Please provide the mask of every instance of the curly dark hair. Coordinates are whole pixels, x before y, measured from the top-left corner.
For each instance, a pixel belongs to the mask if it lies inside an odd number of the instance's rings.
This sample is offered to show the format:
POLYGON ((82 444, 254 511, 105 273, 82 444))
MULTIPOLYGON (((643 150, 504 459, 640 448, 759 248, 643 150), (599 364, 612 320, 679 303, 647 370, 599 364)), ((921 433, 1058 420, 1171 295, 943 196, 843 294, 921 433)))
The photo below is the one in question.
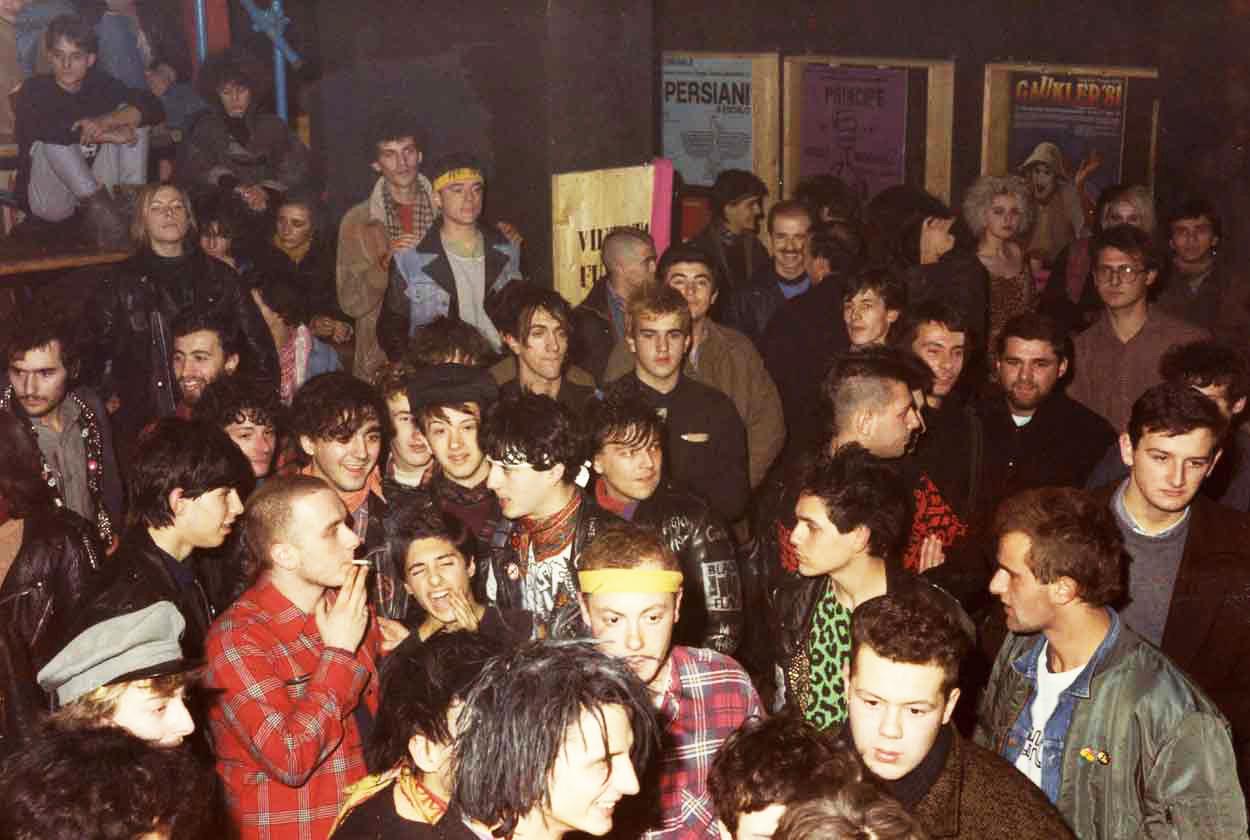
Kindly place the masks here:
POLYGON ((28 352, 47 347, 54 341, 59 345, 61 361, 68 374, 68 384, 71 388, 78 377, 81 366, 80 324, 74 319, 59 314, 44 305, 22 310, 8 331, 8 339, 4 344, 6 362, 11 363, 18 360, 28 352))
POLYGON ((862 778, 862 770, 852 751, 838 748, 833 740, 795 712, 786 712, 769 719, 750 718, 720 746, 706 781, 718 816, 733 836, 737 831, 740 817, 777 804, 787 805, 808 799, 862 778))
MULTIPOLYGON (((639 777, 658 741, 658 726, 648 691, 623 658, 607 656, 590 641, 530 642, 488 662, 470 691, 460 716, 454 755, 456 797, 465 815, 495 828, 500 837, 510 836, 521 818, 551 801, 550 776, 570 731, 586 712, 597 718, 606 751, 608 734, 604 714, 608 707, 623 708, 634 734, 629 756, 639 777)), ((588 742, 597 736, 593 728, 584 733, 588 742)))
POLYGON ((285 417, 285 409, 277 393, 270 383, 236 375, 221 376, 206 387, 193 409, 193 419, 205 421, 223 429, 231 424, 247 422, 280 430, 285 417))
POLYGON ((811 463, 801 483, 801 494, 821 498, 829 520, 842 535, 862 526, 869 530, 867 549, 870 556, 894 563, 900 554, 910 521, 909 495, 897 471, 884 461, 871 454, 858 444, 848 444, 841 447, 831 456, 819 458, 811 463))
POLYGON ((564 469, 562 482, 572 484, 586 460, 586 442, 576 418, 570 409, 549 396, 526 393, 517 398, 498 402, 487 415, 480 434, 481 448, 492 460, 505 462, 519 456, 540 472, 562 465, 564 469))
POLYGON ((713 293, 723 286, 723 281, 717 261, 712 258, 699 246, 689 243, 678 243, 665 250, 657 263, 655 275, 656 279, 661 282, 667 282, 667 273, 676 263, 691 263, 702 264, 706 269, 712 284, 713 293))
POLYGON ((1145 433, 1160 433, 1170 436, 1183 435, 1200 428, 1208 428, 1217 441, 1222 438, 1229 424, 1214 401, 1187 383, 1164 382, 1147 389, 1133 404, 1128 425, 1128 432, 1132 445, 1136 447, 1145 433))
POLYGON ((867 600, 852 614, 852 636, 849 662, 853 673, 856 666, 856 654, 864 645, 883 658, 894 662, 917 665, 938 665, 943 671, 942 691, 945 696, 958 685, 960 665, 970 646, 970 641, 942 594, 933 587, 922 585, 867 600))
POLYGON ((229 48, 207 58, 201 66, 195 78, 195 89, 206 102, 219 107, 219 91, 225 86, 232 83, 247 88, 252 94, 250 110, 255 110, 259 100, 268 94, 271 85, 269 72, 264 61, 245 48, 229 48))
POLYGON ((1076 583, 1079 597, 1088 605, 1097 607, 1115 603, 1124 592, 1126 565, 1124 559, 1123 537, 1107 504, 1100 502, 1087 492, 1073 488, 1050 487, 1027 490, 1009 498, 999 507, 994 520, 994 534, 999 539, 1011 533, 1021 533, 1030 539, 1030 548, 1027 564, 1039 583, 1051 583, 1061 577, 1069 577, 1076 583))
POLYGON ((379 156, 379 147, 382 143, 399 141, 411 136, 420 152, 426 150, 426 136, 415 115, 410 111, 398 108, 388 108, 371 115, 366 125, 366 130, 363 137, 367 159, 374 162, 379 156))
POLYGON ((389 427, 387 407, 377 390, 369 384, 346 372, 339 371, 321 374, 306 381, 297 392, 289 410, 290 432, 295 439, 306 436, 313 440, 326 440, 347 441, 367 422, 376 421, 384 431, 389 427))
POLYGON ((473 325, 458 319, 440 316, 429 323, 418 328, 409 340, 403 361, 412 366, 454 363, 475 367, 483 367, 492 363, 499 356, 484 335, 473 325))
POLYGON ((210 306, 189 306, 179 311, 171 323, 170 332, 174 340, 201 331, 210 331, 216 334, 220 343, 225 357, 240 354, 243 349, 243 339, 241 327, 230 313, 218 307, 210 306))
POLYGON ((0 775, 0 812, 5 815, 0 837, 20 840, 119 840, 145 836, 154 830, 166 832, 165 836, 196 840, 219 837, 214 801, 219 798, 215 774, 187 749, 155 746, 114 725, 96 728, 45 727, 24 749, 8 758, 0 775))
POLYGON ((1250 394, 1250 364, 1245 356, 1236 348, 1229 344, 1212 339, 1206 339, 1173 346, 1164 354, 1159 363, 1159 373, 1165 381, 1192 386, 1197 388, 1224 387, 1230 406, 1250 394))
POLYGON ((241 499, 249 495, 255 482, 252 468, 240 450, 221 428, 207 423, 173 417, 159 419, 152 428, 140 436, 138 452, 130 474, 128 522, 158 528, 174 524, 174 513, 169 500, 172 490, 181 489, 184 497, 194 499, 217 488, 228 487, 236 489, 241 499))
POLYGON ((477 633, 458 631, 450 633, 438 633, 423 642, 415 631, 384 659, 381 671, 379 703, 374 725, 365 747, 366 765, 371 773, 382 773, 402 763, 412 765, 408 742, 418 734, 438 744, 449 744, 454 736, 448 722, 448 712, 455 702, 462 701, 488 661, 505 651, 500 640, 477 633))

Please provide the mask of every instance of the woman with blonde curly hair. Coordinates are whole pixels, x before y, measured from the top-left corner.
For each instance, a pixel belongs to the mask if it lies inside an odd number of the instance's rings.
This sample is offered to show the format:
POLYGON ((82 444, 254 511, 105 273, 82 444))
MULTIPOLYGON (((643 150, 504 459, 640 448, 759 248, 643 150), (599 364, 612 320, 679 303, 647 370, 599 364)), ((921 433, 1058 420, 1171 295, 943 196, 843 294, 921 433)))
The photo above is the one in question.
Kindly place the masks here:
POLYGON ((1019 241, 1030 231, 1036 216, 1036 208, 1028 183, 1016 176, 982 175, 965 194, 963 209, 965 222, 977 240, 977 255, 990 275, 989 307, 990 311, 990 337, 994 336, 1010 318, 1035 306, 1035 290, 1027 259, 1019 241))

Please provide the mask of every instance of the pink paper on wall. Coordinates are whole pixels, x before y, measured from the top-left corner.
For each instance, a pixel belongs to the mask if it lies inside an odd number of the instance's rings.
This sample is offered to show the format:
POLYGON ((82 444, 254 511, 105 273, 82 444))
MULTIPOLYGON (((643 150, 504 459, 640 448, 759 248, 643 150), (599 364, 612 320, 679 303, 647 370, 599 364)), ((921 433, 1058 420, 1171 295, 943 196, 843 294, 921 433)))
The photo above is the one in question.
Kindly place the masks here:
POLYGON ((671 160, 657 157, 653 162, 654 169, 651 220, 650 232, 654 240, 657 255, 662 255, 669 245, 672 226, 672 203, 674 176, 674 166, 671 160))

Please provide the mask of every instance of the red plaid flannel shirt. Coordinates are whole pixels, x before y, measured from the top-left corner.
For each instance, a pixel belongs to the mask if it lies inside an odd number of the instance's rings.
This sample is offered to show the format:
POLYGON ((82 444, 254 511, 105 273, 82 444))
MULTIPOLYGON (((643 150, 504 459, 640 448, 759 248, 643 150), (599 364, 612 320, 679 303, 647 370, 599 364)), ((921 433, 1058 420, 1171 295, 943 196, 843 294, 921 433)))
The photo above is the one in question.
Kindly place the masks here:
POLYGON ((213 626, 206 641, 207 685, 222 692, 211 710, 210 725, 217 757, 217 771, 224 782, 233 816, 243 838, 292 838, 318 840, 327 836, 345 797, 344 788, 366 775, 362 739, 352 712, 363 698, 372 715, 377 709, 377 667, 380 639, 377 622, 373 620, 356 655, 323 645, 314 617, 299 610, 265 578, 246 592, 213 626))
POLYGON ((646 838, 720 838, 715 811, 706 783, 711 764, 722 743, 750 716, 764 716, 759 698, 746 672, 730 657, 705 649, 674 646, 669 661, 671 680, 657 711, 662 731, 662 752, 660 756, 660 780, 661 828, 646 832, 646 838))

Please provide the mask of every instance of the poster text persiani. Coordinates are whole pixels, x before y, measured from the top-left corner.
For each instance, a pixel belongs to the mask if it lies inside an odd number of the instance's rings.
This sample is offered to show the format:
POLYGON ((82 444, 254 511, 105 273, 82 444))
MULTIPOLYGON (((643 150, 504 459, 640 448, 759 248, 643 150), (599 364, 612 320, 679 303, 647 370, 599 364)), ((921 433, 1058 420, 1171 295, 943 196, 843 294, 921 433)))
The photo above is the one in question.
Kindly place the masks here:
POLYGON ((1017 80, 1014 90, 1015 101, 1021 105, 1044 106, 1069 106, 1119 109, 1123 103, 1124 83, 1122 79, 1112 79, 1100 80, 1067 78, 1062 80, 1050 75, 1043 74, 1038 78, 1017 80))

